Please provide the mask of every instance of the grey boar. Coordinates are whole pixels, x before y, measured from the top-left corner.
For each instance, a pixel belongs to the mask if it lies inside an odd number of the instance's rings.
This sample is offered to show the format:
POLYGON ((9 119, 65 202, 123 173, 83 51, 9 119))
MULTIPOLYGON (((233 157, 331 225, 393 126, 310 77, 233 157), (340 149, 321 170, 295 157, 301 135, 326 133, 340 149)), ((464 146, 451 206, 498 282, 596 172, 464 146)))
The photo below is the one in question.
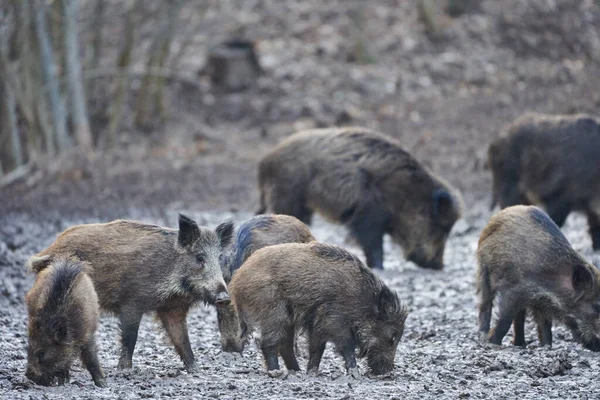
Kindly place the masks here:
POLYGON ((261 206, 257 213, 271 212, 292 215, 309 225, 313 212, 317 211, 331 221, 346 225, 364 252, 369 268, 383 268, 383 235, 387 233, 403 248, 406 258, 423 268, 442 269, 445 244, 452 227, 461 214, 462 201, 459 194, 449 185, 422 166, 393 139, 367 129, 354 127, 350 128, 320 129, 299 132, 286 139, 260 161, 258 173, 261 206))
POLYGON ((137 339, 139 324, 144 314, 155 311, 188 372, 197 369, 188 336, 186 319, 189 308, 198 303, 220 304, 229 302, 229 297, 222 274, 219 260, 224 249, 229 246, 233 230, 233 223, 228 221, 218 226, 215 231, 200 226, 185 216, 179 215, 179 230, 132 221, 122 220, 99 224, 88 224, 71 227, 58 236, 55 242, 30 260, 30 264, 39 269, 49 260, 59 255, 72 255, 90 264, 90 275, 97 291, 101 308, 116 315, 120 320, 122 350, 118 364, 118 368, 131 368, 134 349, 137 339))
MULTIPOLYGON (((296 218, 291 216, 275 214, 271 215, 259 215, 251 218, 240 225, 230 255, 223 257, 222 263, 223 275, 228 284, 232 275, 252 253, 261 248, 277 244, 288 243, 307 243, 315 240, 307 226, 296 218)), ((239 336, 239 321, 234 309, 227 304, 217 306, 217 317, 221 340, 222 349, 227 352, 243 352, 242 340, 239 336)))
POLYGON ((25 297, 29 315, 29 338, 26 376, 35 383, 47 386, 57 383, 61 385, 69 381, 70 367, 76 357, 80 357, 83 364, 91 374, 95 385, 102 387, 107 385, 98 359, 95 335, 99 319, 99 302, 92 282, 85 272, 85 266, 81 262, 64 258, 58 258, 37 274, 34 285, 25 297))
POLYGON ((552 321, 560 321, 568 327, 576 340, 592 351, 600 351, 600 272, 573 249, 558 227, 545 212, 535 206, 513 206, 502 211, 493 217, 481 234, 477 253, 478 263, 477 282, 480 299, 479 312, 479 329, 481 336, 490 342, 499 345, 513 323, 515 346, 525 346, 524 325, 527 312, 531 312, 538 328, 538 334, 541 345, 552 345, 552 321), (500 296, 497 325, 489 332, 494 298, 500 296))
POLYGON ((254 328, 260 329, 260 347, 270 376, 277 377, 285 374, 279 367, 278 354, 282 357, 288 370, 300 371, 294 351, 295 334, 306 332, 308 336, 309 354, 307 373, 316 373, 327 342, 332 342, 345 361, 345 367, 351 376, 358 377, 355 349, 359 349, 359 358, 365 357, 371 374, 378 375, 389 374, 393 369, 396 350, 403 333, 405 322, 408 312, 396 295, 355 256, 342 248, 316 242, 303 244, 293 243, 265 247, 252 254, 234 275, 229 286, 233 306, 239 315, 241 336, 245 339, 254 328))
POLYGON ((567 115, 550 115, 535 113, 527 113, 519 118, 506 128, 499 138, 490 145, 488 151, 488 164, 493 175, 492 210, 497 203, 502 208, 520 204, 525 205, 537 205, 544 209, 558 226, 562 226, 570 211, 583 211, 587 216, 594 250, 600 249, 600 119, 585 114, 567 115))

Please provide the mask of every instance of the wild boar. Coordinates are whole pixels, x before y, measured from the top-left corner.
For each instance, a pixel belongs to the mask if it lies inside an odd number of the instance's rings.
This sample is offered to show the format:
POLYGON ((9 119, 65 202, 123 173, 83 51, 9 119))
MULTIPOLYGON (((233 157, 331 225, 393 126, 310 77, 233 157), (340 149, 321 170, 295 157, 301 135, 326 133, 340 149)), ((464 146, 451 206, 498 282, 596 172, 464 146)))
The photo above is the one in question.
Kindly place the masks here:
MULTIPOLYGON (((277 244, 288 243, 307 243, 315 240, 307 226, 296 218, 291 216, 274 214, 254 216, 240 225, 230 255, 223 258, 222 263, 223 275, 228 284, 232 275, 252 253, 261 248, 277 244)), ((218 326, 221 336, 222 349, 227 352, 243 352, 242 340, 239 336, 239 320, 233 307, 228 304, 217 305, 217 314, 218 326)))
POLYGON ((497 203, 502 208, 520 204, 525 205, 536 205, 542 207, 560 228, 571 211, 583 211, 587 216, 594 250, 600 249, 600 119, 585 114, 567 115, 551 115, 535 113, 527 113, 519 118, 506 128, 500 137, 488 147, 488 164, 493 175, 492 210, 497 203))
POLYGON ((233 222, 227 221, 218 226, 215 231, 199 226, 185 215, 179 215, 179 231, 134 221, 119 220, 108 223, 78 225, 65 230, 49 247, 30 259, 30 264, 39 270, 56 256, 63 255, 74 256, 90 265, 90 274, 97 292, 101 308, 116 315, 120 320, 122 348, 118 368, 131 368, 133 353, 142 316, 154 310, 188 371, 197 370, 187 331, 186 319, 189 308, 200 302, 211 304, 229 303, 229 297, 220 267, 219 259, 224 249, 229 245, 233 231, 233 222))
POLYGON ((537 324, 540 343, 544 345, 552 345, 552 321, 560 321, 568 327, 576 340, 592 351, 600 351, 600 272, 573 249, 558 227, 545 212, 535 206, 514 206, 505 209, 493 217, 481 234, 477 253, 478 263, 477 282, 480 299, 479 312, 479 330, 482 338, 486 338, 492 343, 499 345, 512 324, 514 328, 514 346, 525 346, 524 325, 526 312, 531 312, 537 324), (493 302, 496 296, 500 296, 498 318, 495 328, 489 333, 493 302))
POLYGON ((29 315, 29 339, 26 376, 35 383, 47 386, 57 383, 61 385, 69 381, 70 368, 75 358, 79 356, 83 364, 91 374, 94 382, 97 386, 104 387, 106 383, 98 358, 95 335, 99 319, 99 308, 98 299, 92 282, 85 272, 85 266, 81 262, 64 258, 55 258, 52 263, 39 272, 33 286, 25 297, 29 315))
POLYGON ((257 215, 244 222, 238 229, 230 254, 222 258, 222 266, 223 274, 227 284, 230 280, 232 275, 254 251, 267 246, 285 243, 307 243, 315 240, 309 228, 303 223, 293 216, 276 214, 266 214, 262 215, 257 215))
POLYGON ((258 178, 261 206, 257 213, 271 212, 292 215, 309 225, 314 210, 332 221, 346 225, 365 253, 368 266, 372 268, 383 268, 383 234, 390 234, 393 240, 402 246, 407 259, 424 268, 442 269, 444 247, 452 226, 461 214, 462 201, 458 192, 421 165, 394 140, 382 134, 362 128, 316 129, 297 133, 286 139, 260 161, 258 171, 258 178))
POLYGON ((300 371, 294 351, 296 333, 307 332, 309 349, 308 373, 316 373, 327 342, 332 342, 345 361, 346 369, 351 376, 358 377, 355 349, 359 349, 359 357, 365 357, 371 374, 376 375, 389 374, 393 369, 396 350, 403 333, 408 312, 396 295, 354 255, 340 247, 314 242, 305 244, 291 243, 265 247, 252 254, 234 275, 229 286, 232 302, 239 316, 241 337, 245 339, 254 328, 260 329, 260 347, 270 376, 275 377, 286 375, 279 367, 278 354, 282 356, 288 370, 300 371))

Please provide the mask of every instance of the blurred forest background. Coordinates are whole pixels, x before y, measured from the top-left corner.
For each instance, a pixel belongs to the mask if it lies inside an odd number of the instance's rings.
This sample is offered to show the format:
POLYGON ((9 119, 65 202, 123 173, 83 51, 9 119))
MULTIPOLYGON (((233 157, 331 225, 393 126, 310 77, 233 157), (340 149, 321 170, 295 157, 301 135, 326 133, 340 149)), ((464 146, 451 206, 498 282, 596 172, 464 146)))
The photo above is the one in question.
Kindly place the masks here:
POLYGON ((234 0, 204 1, 182 0, 5 0, 0 3, 0 198, 2 207, 34 211, 92 209, 99 207, 139 206, 182 207, 187 205, 250 210, 256 206, 255 167, 257 160, 282 138, 300 129, 358 124, 393 135, 422 162, 460 188, 469 202, 489 197, 489 174, 484 169, 486 147, 502 126, 525 111, 600 114, 600 0, 414 0, 324 1, 234 0))

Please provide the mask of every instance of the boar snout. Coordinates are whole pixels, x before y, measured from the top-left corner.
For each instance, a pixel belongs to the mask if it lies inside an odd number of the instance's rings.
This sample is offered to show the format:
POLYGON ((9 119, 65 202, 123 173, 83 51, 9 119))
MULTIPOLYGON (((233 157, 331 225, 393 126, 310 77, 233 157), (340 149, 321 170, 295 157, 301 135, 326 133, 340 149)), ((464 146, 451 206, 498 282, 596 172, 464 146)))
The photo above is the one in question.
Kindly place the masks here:
POLYGON ((224 352, 237 353, 242 354, 244 349, 244 343, 243 341, 233 340, 229 339, 231 340, 223 340, 221 344, 224 352))
POLYGON ((39 374, 33 371, 32 369, 28 368, 25 375, 27 378, 33 382, 38 385, 45 386, 51 386, 54 384, 55 380, 53 377, 48 374, 39 374))
POLYGON ((231 301, 230 297, 227 291, 223 287, 222 291, 219 291, 217 295, 215 301, 216 306, 229 305, 231 301))
POLYGON ((407 259, 412 262, 423 268, 435 270, 441 270, 444 268, 443 259, 441 256, 437 256, 433 259, 429 259, 424 252, 420 250, 416 250, 411 253, 407 256, 407 259))

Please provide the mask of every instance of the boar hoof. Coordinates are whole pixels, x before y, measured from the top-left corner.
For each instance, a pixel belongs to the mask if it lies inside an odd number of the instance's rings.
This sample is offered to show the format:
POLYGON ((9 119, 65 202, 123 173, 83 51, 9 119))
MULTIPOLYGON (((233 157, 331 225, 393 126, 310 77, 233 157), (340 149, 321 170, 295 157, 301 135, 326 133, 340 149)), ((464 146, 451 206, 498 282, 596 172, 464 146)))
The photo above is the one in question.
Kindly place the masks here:
POLYGON ((132 368, 132 364, 131 360, 120 359, 117 368, 121 370, 127 369, 131 369, 132 368))
POLYGON ((349 368, 347 372, 348 372, 348 375, 355 379, 360 379, 361 376, 359 371, 358 367, 352 367, 354 368, 349 368))
POLYGON ((94 382, 96 386, 102 388, 106 388, 107 386, 106 380, 103 377, 102 379, 98 379, 94 381, 94 382))
POLYGON ((312 368, 307 370, 306 374, 310 376, 316 376, 320 373, 319 372, 318 368, 312 368))
POLYGON ((489 339, 488 338, 488 333, 486 332, 481 331, 480 333, 479 331, 479 341, 483 344, 487 344, 489 339))
POLYGON ((390 380, 394 378, 394 376, 392 372, 388 372, 388 373, 380 375, 377 375, 372 373, 368 373, 367 376, 368 378, 376 380, 390 380))
POLYGON ((286 379, 288 375, 288 371, 286 370, 280 369, 278 370, 271 370, 267 372, 269 377, 273 378, 282 379, 282 380, 286 379))
POLYGON ((194 373, 199 372, 199 368, 198 366, 195 362, 191 364, 186 366, 186 369, 188 373, 194 373))

